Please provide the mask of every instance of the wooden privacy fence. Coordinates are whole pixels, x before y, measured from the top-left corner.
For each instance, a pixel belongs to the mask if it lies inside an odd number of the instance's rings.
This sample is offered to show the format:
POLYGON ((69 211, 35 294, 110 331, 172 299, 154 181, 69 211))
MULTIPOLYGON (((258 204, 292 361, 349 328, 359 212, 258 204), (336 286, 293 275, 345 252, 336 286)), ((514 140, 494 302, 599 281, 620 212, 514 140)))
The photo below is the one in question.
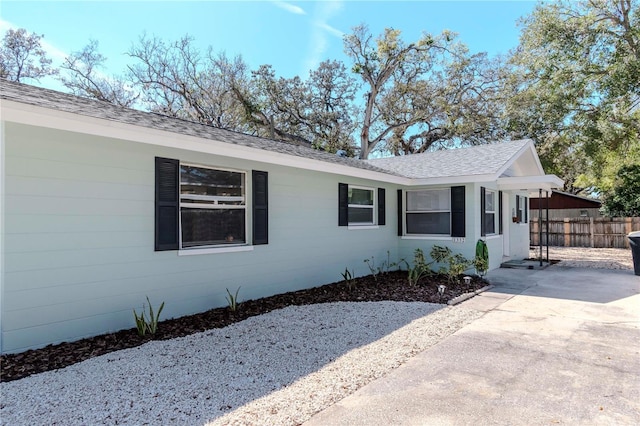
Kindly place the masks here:
MULTIPOLYGON (((547 232, 547 221, 542 218, 542 244, 552 246, 579 247, 612 248, 629 248, 628 233, 635 231, 640 231, 640 217, 614 218, 600 217, 580 218, 549 219, 548 236, 547 232)), ((532 247, 540 244, 539 231, 540 221, 533 217, 530 222, 530 240, 532 247)))

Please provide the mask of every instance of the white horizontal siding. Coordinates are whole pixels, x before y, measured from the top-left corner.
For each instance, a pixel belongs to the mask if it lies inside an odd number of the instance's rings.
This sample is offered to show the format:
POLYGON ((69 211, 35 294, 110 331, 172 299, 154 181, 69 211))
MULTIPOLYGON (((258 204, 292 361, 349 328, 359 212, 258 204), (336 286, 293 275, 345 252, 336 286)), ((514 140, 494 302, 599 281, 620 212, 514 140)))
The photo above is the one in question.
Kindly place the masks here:
POLYGON ((52 234, 83 233, 102 233, 125 232, 153 232, 154 223, 149 221, 149 216, 128 216, 124 221, 122 216, 110 216, 103 214, 88 216, 70 215, 43 215, 36 213, 28 213, 30 214, 13 215, 10 217, 6 217, 6 227, 7 231, 16 235, 33 234, 37 236, 43 233, 52 234))
MULTIPOLYGON (((143 231, 118 231, 86 232, 77 232, 64 231, 44 233, 26 232, 8 234, 6 238, 12 252, 17 253, 23 252, 54 251, 98 249, 121 247, 139 247, 148 246, 154 242, 148 240, 150 228, 143 231)), ((148 216, 144 222, 148 222, 148 216)))
POLYGON ((98 199, 89 197, 85 198, 80 194, 73 193, 65 197, 57 196, 7 195, 5 199, 7 204, 5 214, 9 217, 16 215, 27 214, 52 215, 90 216, 95 215, 126 216, 144 216, 153 217, 153 202, 149 200, 131 200, 114 198, 98 199))
MULTIPOLYGON (((395 261, 397 246, 394 212, 395 188, 387 186, 387 226, 355 232, 338 226, 338 182, 375 187, 380 185, 370 181, 175 150, 7 123, 7 177, 4 295, 2 310, 3 351, 13 352, 57 342, 75 339, 134 326, 132 308, 140 309, 147 295, 155 306, 166 301, 162 319, 186 315, 225 305, 226 287, 234 292, 240 286, 239 299, 245 300, 337 281, 346 267, 360 275, 370 272, 362 260, 375 256, 377 265, 386 259, 386 250, 390 250, 395 261), (256 246, 251 252, 179 256, 176 251, 154 252, 154 156, 175 158, 185 162, 249 171, 253 169, 269 171, 269 245, 256 246)), ((251 191, 247 189, 249 204, 251 191)))
MULTIPOLYGON (((18 196, 59 197, 68 198, 73 198, 73 194, 81 194, 84 200, 98 200, 102 199, 113 200, 126 200, 145 201, 149 199, 149 191, 150 187, 148 185, 134 184, 126 182, 94 182, 85 180, 81 181, 69 179, 56 179, 48 178, 46 187, 42 185, 42 177, 26 176, 11 176, 8 180, 8 185, 16 192, 9 195, 18 196)), ((153 178, 153 173, 149 176, 145 174, 146 179, 153 178)))
MULTIPOLYGON (((75 181, 75 184, 79 184, 87 179, 94 182, 100 182, 114 184, 130 184, 134 182, 144 182, 148 184, 149 177, 153 178, 153 169, 149 170, 132 169, 121 167, 116 167, 107 163, 101 165, 93 164, 78 164, 72 161, 54 161, 36 158, 7 154, 7 177, 30 177, 48 180, 49 179, 75 181)), ((77 156, 77 153, 69 152, 70 156, 77 156)))

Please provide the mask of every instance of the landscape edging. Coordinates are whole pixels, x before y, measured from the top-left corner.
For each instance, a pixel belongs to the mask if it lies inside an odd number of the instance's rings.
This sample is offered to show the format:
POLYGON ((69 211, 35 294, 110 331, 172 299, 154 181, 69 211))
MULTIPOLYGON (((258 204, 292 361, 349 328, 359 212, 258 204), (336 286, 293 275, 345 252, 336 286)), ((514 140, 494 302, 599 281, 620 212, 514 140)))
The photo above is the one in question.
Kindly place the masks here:
POLYGON ((452 306, 456 305, 477 295, 494 287, 492 284, 490 284, 486 286, 473 292, 465 293, 455 298, 448 301, 447 304, 451 306, 452 306))

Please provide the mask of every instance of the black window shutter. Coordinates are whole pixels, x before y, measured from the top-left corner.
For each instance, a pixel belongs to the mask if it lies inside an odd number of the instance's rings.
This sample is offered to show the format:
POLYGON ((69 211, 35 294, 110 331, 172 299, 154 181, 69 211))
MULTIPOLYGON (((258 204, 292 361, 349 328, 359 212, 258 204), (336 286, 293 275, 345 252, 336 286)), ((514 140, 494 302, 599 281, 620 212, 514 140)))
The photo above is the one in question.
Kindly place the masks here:
POLYGON ((403 233, 403 192, 400 188, 397 191, 397 235, 402 237, 403 233))
POLYGON ((524 197, 524 223, 527 223, 528 221, 528 197, 524 197))
POLYGON ((343 183, 339 183, 339 192, 338 196, 339 206, 338 212, 339 216, 339 226, 348 226, 348 185, 343 183))
POLYGON ((520 209, 520 196, 518 195, 516 195, 516 211, 517 221, 520 222, 522 221, 522 213, 520 209))
POLYGON ((486 193, 486 191, 485 187, 481 187, 480 190, 480 208, 481 212, 480 216, 481 220, 481 236, 486 236, 486 224, 485 217, 486 201, 485 197, 486 193))
POLYGON ((503 233, 503 195, 502 191, 498 191, 498 203, 499 215, 498 213, 499 221, 499 234, 502 235, 503 233))
POLYGON ((179 247, 178 241, 179 217, 179 161, 174 159, 170 159, 155 157, 155 251, 177 250, 179 247))
POLYGON ((253 233, 253 245, 259 245, 268 244, 268 172, 253 170, 252 173, 252 199, 253 233))
POLYGON ((451 237, 465 237, 465 186, 456 186, 451 188, 451 237))
POLYGON ((383 188, 378 188, 378 225, 385 225, 386 223, 386 210, 385 189, 383 188))

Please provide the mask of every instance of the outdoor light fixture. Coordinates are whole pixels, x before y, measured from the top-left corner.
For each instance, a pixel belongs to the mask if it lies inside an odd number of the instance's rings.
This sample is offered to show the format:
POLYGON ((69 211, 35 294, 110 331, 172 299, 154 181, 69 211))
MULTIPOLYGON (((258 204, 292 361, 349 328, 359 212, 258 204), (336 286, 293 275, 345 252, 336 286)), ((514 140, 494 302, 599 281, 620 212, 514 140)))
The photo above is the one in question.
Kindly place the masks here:
POLYGON ((446 288, 446 286, 444 285, 439 285, 438 288, 438 294, 441 296, 443 296, 444 292, 446 288))
POLYGON ((471 277, 469 276, 464 276, 463 279, 465 284, 468 285, 471 283, 471 277))

